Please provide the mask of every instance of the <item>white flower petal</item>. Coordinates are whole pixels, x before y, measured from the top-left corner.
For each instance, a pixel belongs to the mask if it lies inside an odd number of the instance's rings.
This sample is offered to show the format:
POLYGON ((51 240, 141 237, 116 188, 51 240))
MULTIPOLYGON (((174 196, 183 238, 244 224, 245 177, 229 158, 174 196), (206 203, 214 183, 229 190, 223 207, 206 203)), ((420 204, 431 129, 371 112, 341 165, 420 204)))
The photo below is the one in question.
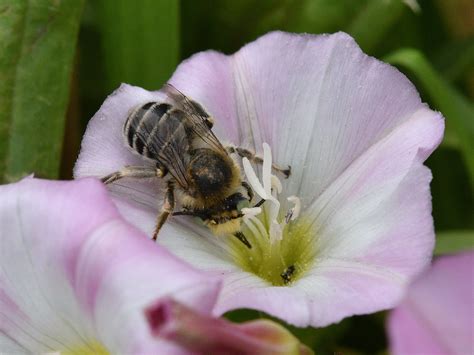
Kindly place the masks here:
MULTIPOLYGON (((28 353, 28 349, 27 349, 23 347, 11 338, 0 332, 0 353, 5 354, 23 354, 28 353)), ((3 315, 0 315, 0 325, 3 324, 4 320, 2 319, 3 315)))
POLYGON ((424 107, 415 88, 397 69, 364 54, 351 37, 343 33, 317 36, 273 32, 262 37, 244 47, 232 57, 227 57, 211 52, 199 53, 181 64, 171 79, 172 83, 198 101, 203 101, 216 120, 216 130, 224 137, 238 133, 239 140, 232 143, 251 147, 258 150, 263 142, 268 142, 272 148, 275 164, 292 165, 292 176, 283 182, 288 195, 300 196, 304 205, 308 205, 326 189, 357 157, 420 109, 424 107), (225 80, 235 83, 235 89, 225 80), (218 68, 215 73, 211 70, 212 66, 218 68))
POLYGON ((271 185, 273 189, 276 189, 277 194, 280 194, 282 192, 283 188, 282 184, 280 180, 277 176, 273 175, 271 175, 271 185))
POLYGON ((311 314, 309 306, 312 302, 299 290, 292 287, 275 287, 271 286, 266 282, 252 274, 240 272, 232 272, 226 275, 221 295, 214 311, 214 315, 220 315, 228 311, 241 308, 245 308, 254 309, 266 312, 270 314, 277 314, 282 319, 291 324, 302 326, 302 325, 311 324, 311 314))
MULTIPOLYGON (((155 166, 154 161, 143 159, 128 147, 122 132, 125 121, 132 109, 139 105, 149 102, 165 100, 165 96, 159 92, 150 92, 138 87, 123 84, 109 96, 99 110, 90 121, 81 145, 81 152, 74 168, 74 178, 95 176, 93 177, 104 177, 128 165, 137 166, 155 166)), ((130 179, 126 178, 108 186, 114 195, 132 203, 139 208, 152 208, 158 210, 162 200, 161 195, 162 187, 160 179, 130 179)))
POLYGON ((430 174, 423 167, 422 163, 441 140, 444 124, 440 117, 427 109, 423 109, 414 114, 408 121, 374 146, 350 166, 325 192, 313 205, 307 208, 307 212, 313 220, 315 231, 322 254, 337 257, 361 259, 366 252, 374 253, 384 251, 374 246, 385 247, 388 257, 400 252, 400 267, 408 267, 408 259, 420 263, 416 270, 426 263, 432 249, 425 244, 434 244, 429 187, 430 174), (421 255, 417 254, 415 244, 420 247, 421 255), (399 232, 398 236, 394 234, 395 229, 399 232))

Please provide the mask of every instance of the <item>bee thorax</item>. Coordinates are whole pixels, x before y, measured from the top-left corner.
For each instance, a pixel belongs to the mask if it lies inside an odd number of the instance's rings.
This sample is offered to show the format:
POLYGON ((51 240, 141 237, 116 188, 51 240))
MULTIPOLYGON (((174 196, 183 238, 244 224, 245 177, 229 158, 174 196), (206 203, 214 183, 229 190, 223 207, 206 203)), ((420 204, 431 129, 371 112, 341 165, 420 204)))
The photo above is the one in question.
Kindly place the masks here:
POLYGON ((194 186, 195 193, 202 196, 204 198, 216 195, 222 196, 223 192, 229 189, 233 179, 232 169, 223 157, 209 149, 198 149, 190 164, 189 170, 189 174, 192 178, 194 186))

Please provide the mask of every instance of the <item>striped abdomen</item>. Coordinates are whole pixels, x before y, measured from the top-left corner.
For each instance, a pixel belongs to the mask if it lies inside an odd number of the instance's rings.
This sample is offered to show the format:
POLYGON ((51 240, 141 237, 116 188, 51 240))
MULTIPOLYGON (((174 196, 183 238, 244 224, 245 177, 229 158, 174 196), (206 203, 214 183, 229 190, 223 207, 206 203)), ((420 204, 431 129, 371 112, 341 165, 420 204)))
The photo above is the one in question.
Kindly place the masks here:
POLYGON ((152 159, 156 159, 159 150, 161 145, 166 143, 168 129, 163 129, 164 123, 167 119, 168 113, 172 106, 166 103, 149 102, 137 108, 131 112, 124 125, 123 132, 125 138, 129 146, 141 155, 145 156, 152 159))

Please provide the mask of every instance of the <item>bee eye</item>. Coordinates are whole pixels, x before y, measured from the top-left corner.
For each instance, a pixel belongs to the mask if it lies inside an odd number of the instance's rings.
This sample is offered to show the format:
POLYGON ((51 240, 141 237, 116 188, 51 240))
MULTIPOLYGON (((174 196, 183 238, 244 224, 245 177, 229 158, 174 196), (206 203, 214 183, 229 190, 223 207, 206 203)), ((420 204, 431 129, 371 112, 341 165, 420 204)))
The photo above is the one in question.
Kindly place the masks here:
POLYGON ((209 128, 211 129, 212 128, 214 124, 214 120, 210 117, 206 117, 205 122, 208 127, 209 128))
POLYGON ((237 210, 240 214, 243 208, 247 208, 250 207, 250 203, 249 200, 245 199, 243 199, 239 201, 236 207, 237 210))

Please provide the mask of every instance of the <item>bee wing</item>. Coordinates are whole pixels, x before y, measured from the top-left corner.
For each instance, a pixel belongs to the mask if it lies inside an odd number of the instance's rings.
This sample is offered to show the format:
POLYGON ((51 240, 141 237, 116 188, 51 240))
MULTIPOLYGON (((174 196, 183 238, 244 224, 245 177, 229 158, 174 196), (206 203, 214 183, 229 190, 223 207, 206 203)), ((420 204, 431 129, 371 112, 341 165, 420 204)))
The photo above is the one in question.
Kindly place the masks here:
POLYGON ((194 136, 199 138, 208 146, 213 149, 227 154, 225 149, 219 140, 214 134, 209 126, 210 116, 200 104, 190 99, 172 85, 167 83, 162 89, 171 100, 174 106, 186 113, 186 117, 185 117, 187 129, 196 135, 194 136))
POLYGON ((162 90, 172 102, 174 106, 190 114, 194 114, 200 117, 205 121, 205 119, 210 117, 206 111, 200 104, 193 100, 189 98, 183 93, 172 85, 167 83, 163 86, 162 90))
POLYGON ((183 189, 189 188, 189 181, 187 176, 187 172, 189 143, 184 122, 186 116, 184 112, 176 109, 168 112, 167 116, 154 123, 152 127, 143 126, 144 132, 136 132, 145 143, 145 147, 147 150, 147 156, 151 157, 156 160, 165 167, 183 189))

